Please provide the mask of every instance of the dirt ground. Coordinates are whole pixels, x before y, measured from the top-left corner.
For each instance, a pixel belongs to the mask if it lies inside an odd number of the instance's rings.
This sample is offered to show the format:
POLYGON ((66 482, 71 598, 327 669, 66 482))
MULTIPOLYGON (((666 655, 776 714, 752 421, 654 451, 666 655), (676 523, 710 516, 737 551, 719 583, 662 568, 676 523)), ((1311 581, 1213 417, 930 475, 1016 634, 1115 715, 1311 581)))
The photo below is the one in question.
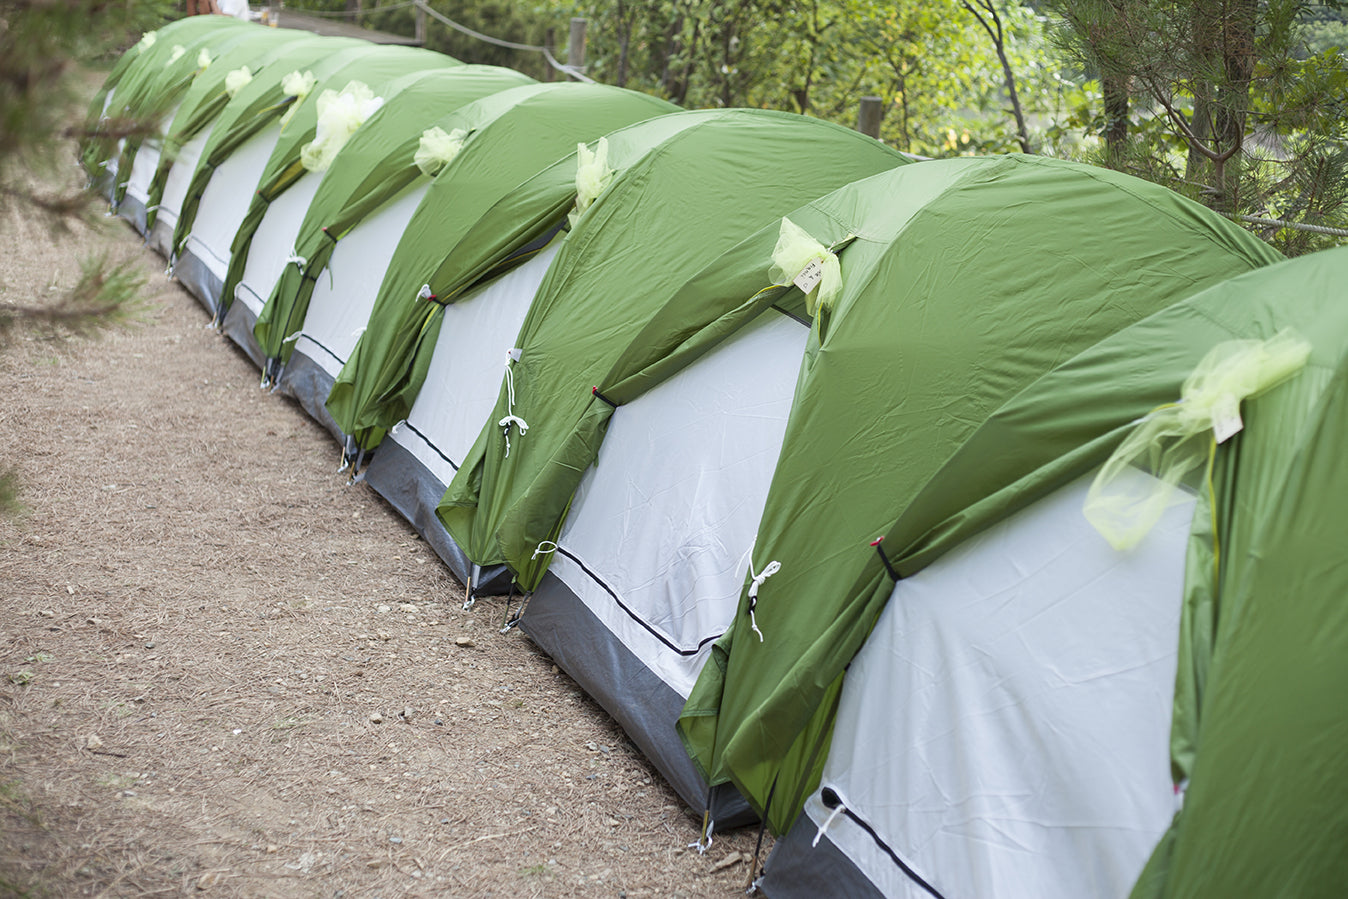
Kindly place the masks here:
POLYGON ((103 250, 137 261, 149 280, 144 321, 90 341, 58 343, 26 336, 0 355, 0 463, 19 467, 26 513, 0 526, 0 896, 141 896, 159 894, 265 897, 552 896, 726 896, 742 891, 756 832, 722 835, 705 857, 688 849, 699 824, 605 714, 519 632, 497 633, 506 610, 500 598, 461 610, 463 589, 408 525, 372 491, 337 474, 338 446, 294 404, 258 389, 258 372, 234 346, 208 328, 204 309, 164 274, 164 264, 119 220, 57 236, 14 211, 0 218, 0 301, 26 302, 75 283, 78 258, 103 250))

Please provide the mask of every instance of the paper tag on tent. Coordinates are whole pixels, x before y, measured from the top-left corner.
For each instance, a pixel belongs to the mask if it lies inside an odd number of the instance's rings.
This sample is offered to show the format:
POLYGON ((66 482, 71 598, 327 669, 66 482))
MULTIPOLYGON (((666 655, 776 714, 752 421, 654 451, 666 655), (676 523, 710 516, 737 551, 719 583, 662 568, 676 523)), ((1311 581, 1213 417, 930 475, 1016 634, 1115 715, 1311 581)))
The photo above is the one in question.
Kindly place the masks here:
POLYGON ((823 276, 823 262, 815 258, 807 264, 792 281, 804 294, 809 294, 818 286, 823 276))
POLYGON ((1219 399, 1213 408, 1212 425, 1216 442, 1220 444, 1231 438, 1243 429, 1243 423, 1239 409, 1239 401, 1235 396, 1228 394, 1219 399))
POLYGON ((522 348, 515 347, 517 348, 512 348, 507 351, 507 355, 509 359, 515 362, 519 362, 522 355, 522 348))

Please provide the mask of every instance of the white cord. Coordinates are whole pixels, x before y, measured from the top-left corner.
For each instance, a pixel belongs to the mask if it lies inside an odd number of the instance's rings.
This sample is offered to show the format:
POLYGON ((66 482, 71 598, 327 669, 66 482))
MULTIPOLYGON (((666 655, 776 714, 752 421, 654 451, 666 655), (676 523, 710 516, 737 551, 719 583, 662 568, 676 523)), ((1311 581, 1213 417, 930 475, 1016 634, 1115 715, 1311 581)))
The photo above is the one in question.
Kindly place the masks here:
POLYGON ((749 606, 748 610, 752 629, 759 638, 760 643, 764 642, 764 636, 757 626, 755 612, 759 588, 766 580, 782 569, 780 564, 777 560, 772 561, 766 566, 761 574, 754 572, 752 557, 749 561, 749 568, 752 579, 748 590, 749 606))
POLYGON ((497 423, 503 430, 506 446, 505 457, 509 458, 510 450, 509 432, 512 424, 518 428, 521 438, 527 431, 529 426, 525 420, 513 414, 513 407, 515 403, 515 394, 513 380, 512 363, 518 358, 513 351, 508 356, 506 363, 506 378, 508 409, 508 414, 497 423))
POLYGON ((837 817, 845 810, 845 806, 840 802, 831 812, 827 819, 820 825, 812 842, 812 848, 817 847, 825 832, 837 817))

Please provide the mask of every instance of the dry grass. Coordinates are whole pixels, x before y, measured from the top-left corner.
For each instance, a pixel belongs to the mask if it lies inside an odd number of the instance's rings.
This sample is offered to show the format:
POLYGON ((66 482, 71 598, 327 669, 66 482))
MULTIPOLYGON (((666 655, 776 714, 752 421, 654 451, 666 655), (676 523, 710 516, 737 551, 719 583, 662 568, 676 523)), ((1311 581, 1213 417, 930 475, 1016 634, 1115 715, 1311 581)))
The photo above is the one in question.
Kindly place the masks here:
POLYGON ((414 532, 371 491, 336 476, 337 446, 295 406, 259 390, 251 363, 207 327, 205 314, 122 225, 55 236, 12 215, 0 224, 9 251, 0 262, 0 300, 19 301, 74 282, 77 256, 100 249, 135 258, 151 280, 147 321, 91 341, 61 345, 30 338, 0 358, 0 462, 18 464, 27 512, 0 527, 0 896, 138 896, 188 893, 227 896, 726 896, 742 890, 745 866, 711 869, 732 852, 752 852, 753 832, 721 838, 705 858, 687 850, 698 825, 609 719, 518 632, 499 636, 500 600, 461 610, 462 589, 414 532))

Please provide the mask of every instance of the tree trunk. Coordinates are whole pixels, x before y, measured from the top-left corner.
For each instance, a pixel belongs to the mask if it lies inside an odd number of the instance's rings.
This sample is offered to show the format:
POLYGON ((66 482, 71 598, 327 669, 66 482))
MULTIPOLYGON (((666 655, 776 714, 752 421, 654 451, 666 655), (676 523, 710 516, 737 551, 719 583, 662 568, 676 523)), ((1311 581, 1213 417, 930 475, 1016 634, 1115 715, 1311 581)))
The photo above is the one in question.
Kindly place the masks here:
POLYGON ((1128 78, 1116 75, 1102 75, 1101 81, 1105 119, 1104 140, 1105 138, 1107 164, 1111 169, 1120 170, 1125 165, 1129 124, 1129 103, 1128 78))

